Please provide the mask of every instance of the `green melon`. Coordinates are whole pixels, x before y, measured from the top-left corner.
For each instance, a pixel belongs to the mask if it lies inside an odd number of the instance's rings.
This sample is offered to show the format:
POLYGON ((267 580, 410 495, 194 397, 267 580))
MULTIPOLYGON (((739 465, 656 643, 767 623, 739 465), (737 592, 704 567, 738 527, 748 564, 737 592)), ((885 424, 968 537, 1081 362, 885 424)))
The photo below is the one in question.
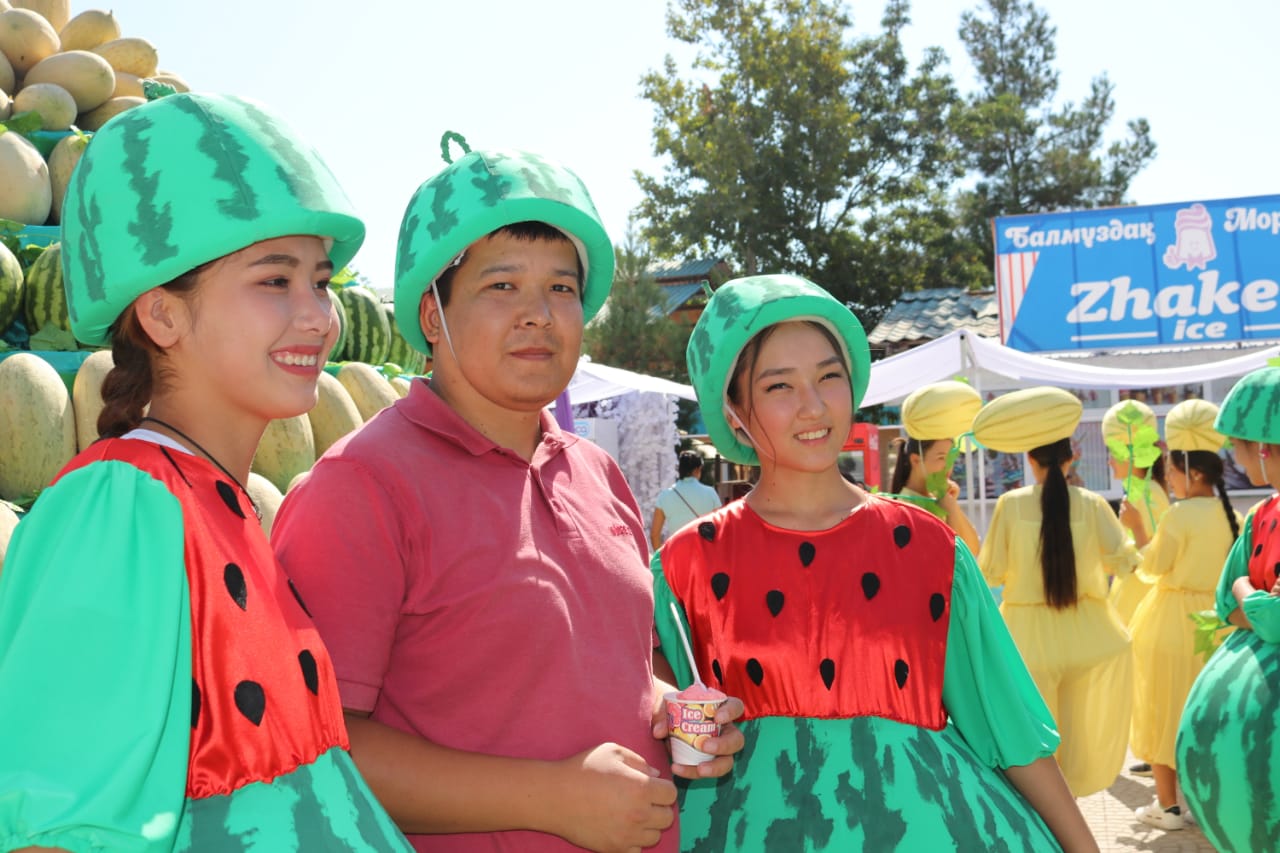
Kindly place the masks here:
POLYGON ((387 317, 391 334, 391 342, 386 360, 398 366, 406 373, 416 375, 421 375, 425 368, 426 359, 425 355, 415 350, 407 341, 396 324, 394 306, 389 303, 383 303, 382 308, 387 317))
POLYGON ((23 301, 24 321, 29 332, 33 335, 50 325, 67 332, 71 331, 67 299, 63 284, 60 243, 51 243, 26 271, 23 301))
POLYGON ((381 364, 387 361, 387 354, 391 346, 391 331, 379 298, 371 291, 363 286, 353 285, 338 291, 338 297, 343 303, 349 323, 344 354, 345 360, 363 362, 369 364, 381 364))
POLYGON ((1211 843, 1219 851, 1280 851, 1280 749, 1276 723, 1280 718, 1280 645, 1265 642, 1252 631, 1240 628, 1227 637, 1196 679, 1183 710, 1176 743, 1178 777, 1191 810, 1211 843))
POLYGON ((4 244, 0 242, 0 334, 23 312, 23 290, 24 278, 21 266, 15 255, 4 244))
POLYGON ((340 361, 347 360, 344 353, 348 334, 349 322, 344 305, 339 295, 339 288, 334 288, 331 292, 331 301, 337 316, 337 322, 339 327, 338 336, 329 356, 329 361, 340 361))

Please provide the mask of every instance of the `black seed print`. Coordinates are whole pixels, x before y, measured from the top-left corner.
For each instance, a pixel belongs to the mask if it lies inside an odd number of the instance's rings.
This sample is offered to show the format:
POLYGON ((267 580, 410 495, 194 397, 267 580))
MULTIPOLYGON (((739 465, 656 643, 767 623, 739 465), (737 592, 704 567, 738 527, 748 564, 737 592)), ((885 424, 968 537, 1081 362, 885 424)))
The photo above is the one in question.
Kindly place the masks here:
POLYGON ((265 694, 263 688, 255 682, 247 680, 237 684, 234 691, 234 699, 236 706, 245 717, 256 726, 260 724, 265 712, 265 694))
POLYGON ((721 665, 717 658, 712 660, 712 672, 719 683, 723 684, 723 675, 721 665))
POLYGON ((894 678, 900 689, 904 687, 909 673, 909 665, 903 660, 900 659, 895 662, 894 669, 894 678))
POLYGON ((1275 531, 1277 524, 1277 520, 1273 519, 1270 524, 1269 531, 1275 531))
POLYGON ((827 689, 830 690, 833 684, 835 676, 835 665, 834 661, 828 658, 821 661, 819 669, 822 680, 827 689))
POLYGON ((247 586, 242 570, 235 563, 228 563, 224 568, 224 583, 228 592, 235 603, 242 611, 247 609, 247 586))
POLYGON ((201 709, 201 692, 194 678, 193 677, 192 682, 191 717, 191 728, 196 728, 198 722, 201 709))
POLYGON ((799 557, 803 566, 808 567, 813 561, 816 555, 816 548, 811 542, 803 542, 799 547, 799 557))
POLYGON ((707 521, 699 524, 698 529, 699 535, 708 542, 713 542, 716 535, 716 527, 714 523, 707 521))
POLYGON ((295 599, 299 605, 309 618, 312 615, 302 599, 297 589, 291 579, 288 583, 289 588, 295 599))
POLYGON ((940 593, 934 593, 930 599, 930 611, 933 621, 938 621, 944 613, 945 607, 945 597, 940 593))
POLYGON ((867 600, 873 599, 879 591, 881 584, 880 580, 874 572, 867 572, 862 576, 861 581, 862 589, 867 600))
POLYGON ((1263 549, 1263 545, 1260 543, 1255 546, 1253 554, 1254 558, 1260 555, 1263 549))
POLYGON ((714 574, 711 580, 711 586, 717 600, 722 600, 727 592, 729 587, 730 579, 728 575, 722 572, 714 574))
POLYGON ((905 548, 909 543, 911 539, 911 532, 910 528, 904 525, 899 525, 894 528, 893 537, 896 545, 900 548, 905 548))
POLYGON ((310 651, 305 649, 297 655, 305 685, 313 695, 318 695, 318 672, 316 660, 310 651))
POLYGON ((785 597, 781 591, 777 590, 772 590, 767 593, 766 598, 767 607, 773 616, 777 617, 783 608, 785 597))
POLYGON ((233 487, 224 481, 218 481, 216 484, 216 489, 223 502, 238 516, 242 519, 246 518, 245 514, 239 503, 236 493, 233 487))
POLYGON ((764 672, 761 664, 756 658, 750 658, 746 664, 746 668, 748 676, 755 685, 761 686, 764 676, 764 672))

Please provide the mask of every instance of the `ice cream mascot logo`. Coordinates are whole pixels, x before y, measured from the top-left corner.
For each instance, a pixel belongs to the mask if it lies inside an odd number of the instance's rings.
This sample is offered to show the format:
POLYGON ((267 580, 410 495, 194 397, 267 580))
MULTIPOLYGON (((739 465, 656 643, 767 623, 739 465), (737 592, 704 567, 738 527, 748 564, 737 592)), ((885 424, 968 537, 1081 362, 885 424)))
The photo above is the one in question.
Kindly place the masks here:
POLYGON ((1216 259, 1216 250, 1212 233, 1212 218, 1203 204, 1195 203, 1189 208, 1177 211, 1175 219, 1175 244, 1166 248, 1163 261, 1168 269, 1177 269, 1183 265, 1189 271, 1197 268, 1204 270, 1208 261, 1216 259))

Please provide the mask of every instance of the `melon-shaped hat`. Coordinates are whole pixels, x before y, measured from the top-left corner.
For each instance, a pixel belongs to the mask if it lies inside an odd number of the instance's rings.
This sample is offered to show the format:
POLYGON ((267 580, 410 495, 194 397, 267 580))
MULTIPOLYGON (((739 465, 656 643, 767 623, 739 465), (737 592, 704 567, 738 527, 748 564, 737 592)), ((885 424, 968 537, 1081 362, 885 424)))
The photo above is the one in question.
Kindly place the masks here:
POLYGON ((1269 365, 1248 373, 1234 385, 1223 401, 1214 427, 1225 436, 1270 444, 1280 444, 1280 366, 1269 365))
POLYGON ((840 343, 848 368, 855 410, 869 382, 870 356, 865 333, 860 322, 847 307, 818 286, 803 278, 789 275, 762 275, 730 280, 716 289, 695 326, 687 347, 687 361, 689 373, 710 438, 722 456, 740 464, 760 464, 754 448, 740 440, 726 418, 727 387, 743 347, 760 331, 780 322, 812 320, 828 328, 840 343))
POLYGON ((974 419, 973 430, 975 440, 983 446, 1000 452, 1017 453, 1027 452, 1072 436, 1081 418, 1083 407, 1081 401, 1074 395, 1060 388, 1045 386, 1038 386, 1005 394, 986 404, 974 419))
POLYGON ((612 284, 614 264, 613 247, 584 184, 571 170, 538 155, 521 151, 471 151, 423 183, 410 200, 401 223, 397 249, 394 296, 396 323, 406 340, 419 351, 430 354, 430 347, 422 331, 419 318, 421 298, 442 271, 471 244, 504 226, 526 221, 543 222, 563 232, 575 245, 584 270, 584 323, 594 317, 607 297, 612 284))
POLYGON ((1205 451, 1217 453, 1225 443, 1225 437, 1213 427, 1220 409, 1214 404, 1202 399, 1190 399, 1175 405, 1167 414, 1165 420, 1165 430, 1166 444, 1170 451, 1205 451))
POLYGON ((969 431, 974 418, 982 407, 981 395, 969 385, 959 381, 950 380, 930 384, 917 389, 904 400, 901 410, 904 429, 909 437, 923 441, 955 438, 969 431))
POLYGON ((296 132, 261 105, 238 97, 208 94, 178 94, 158 99, 119 114, 94 134, 76 169, 65 198, 61 228, 63 275, 72 329, 77 339, 89 344, 105 343, 112 323, 142 292, 169 282, 200 265, 264 240, 291 235, 314 235, 326 238, 334 268, 341 269, 355 254, 364 239, 365 227, 329 169, 296 132))
POLYGON ((1121 462, 1131 462, 1136 468, 1150 468, 1161 455, 1161 451, 1157 444, 1159 440, 1156 416, 1149 406, 1139 401, 1130 399, 1122 401, 1110 407, 1104 415, 1101 426, 1102 437, 1112 457, 1121 462))

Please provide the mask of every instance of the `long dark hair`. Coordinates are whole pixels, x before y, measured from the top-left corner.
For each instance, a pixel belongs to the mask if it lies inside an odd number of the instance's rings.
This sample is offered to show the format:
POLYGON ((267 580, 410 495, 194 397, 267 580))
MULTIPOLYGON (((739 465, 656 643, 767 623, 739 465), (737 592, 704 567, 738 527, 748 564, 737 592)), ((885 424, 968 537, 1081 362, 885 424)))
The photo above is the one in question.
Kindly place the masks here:
POLYGON ((1061 466, 1072 459, 1074 455, 1069 437, 1053 443, 1035 448, 1028 454, 1046 473, 1041 492, 1041 505, 1042 517, 1039 548, 1046 602, 1053 609, 1064 609, 1075 606, 1077 599, 1077 580, 1073 540, 1070 525, 1070 494, 1061 466))
POLYGON ((1225 486, 1223 460, 1218 454, 1208 451, 1179 451, 1170 451, 1170 460, 1173 467, 1183 474, 1188 474, 1188 469, 1198 472, 1209 482, 1213 484, 1222 505, 1232 533, 1232 540, 1237 539, 1240 531, 1234 510, 1229 500, 1225 486))
POLYGON ((919 455, 923 458, 924 453, 935 443, 942 439, 926 440, 921 440, 908 437, 894 441, 898 446, 897 457, 891 481, 890 492, 896 494, 901 493, 910 478, 911 470, 910 456, 914 454, 919 455))
MULTIPOLYGON (((137 427, 154 393, 156 380, 163 381, 165 374, 161 351, 143 330, 132 303, 117 317, 110 330, 112 345, 113 367, 104 378, 101 391, 103 406, 97 422, 99 437, 119 437, 137 427)), ((199 273, 210 265, 205 264, 180 276, 162 287, 189 298, 196 285, 199 273)))

